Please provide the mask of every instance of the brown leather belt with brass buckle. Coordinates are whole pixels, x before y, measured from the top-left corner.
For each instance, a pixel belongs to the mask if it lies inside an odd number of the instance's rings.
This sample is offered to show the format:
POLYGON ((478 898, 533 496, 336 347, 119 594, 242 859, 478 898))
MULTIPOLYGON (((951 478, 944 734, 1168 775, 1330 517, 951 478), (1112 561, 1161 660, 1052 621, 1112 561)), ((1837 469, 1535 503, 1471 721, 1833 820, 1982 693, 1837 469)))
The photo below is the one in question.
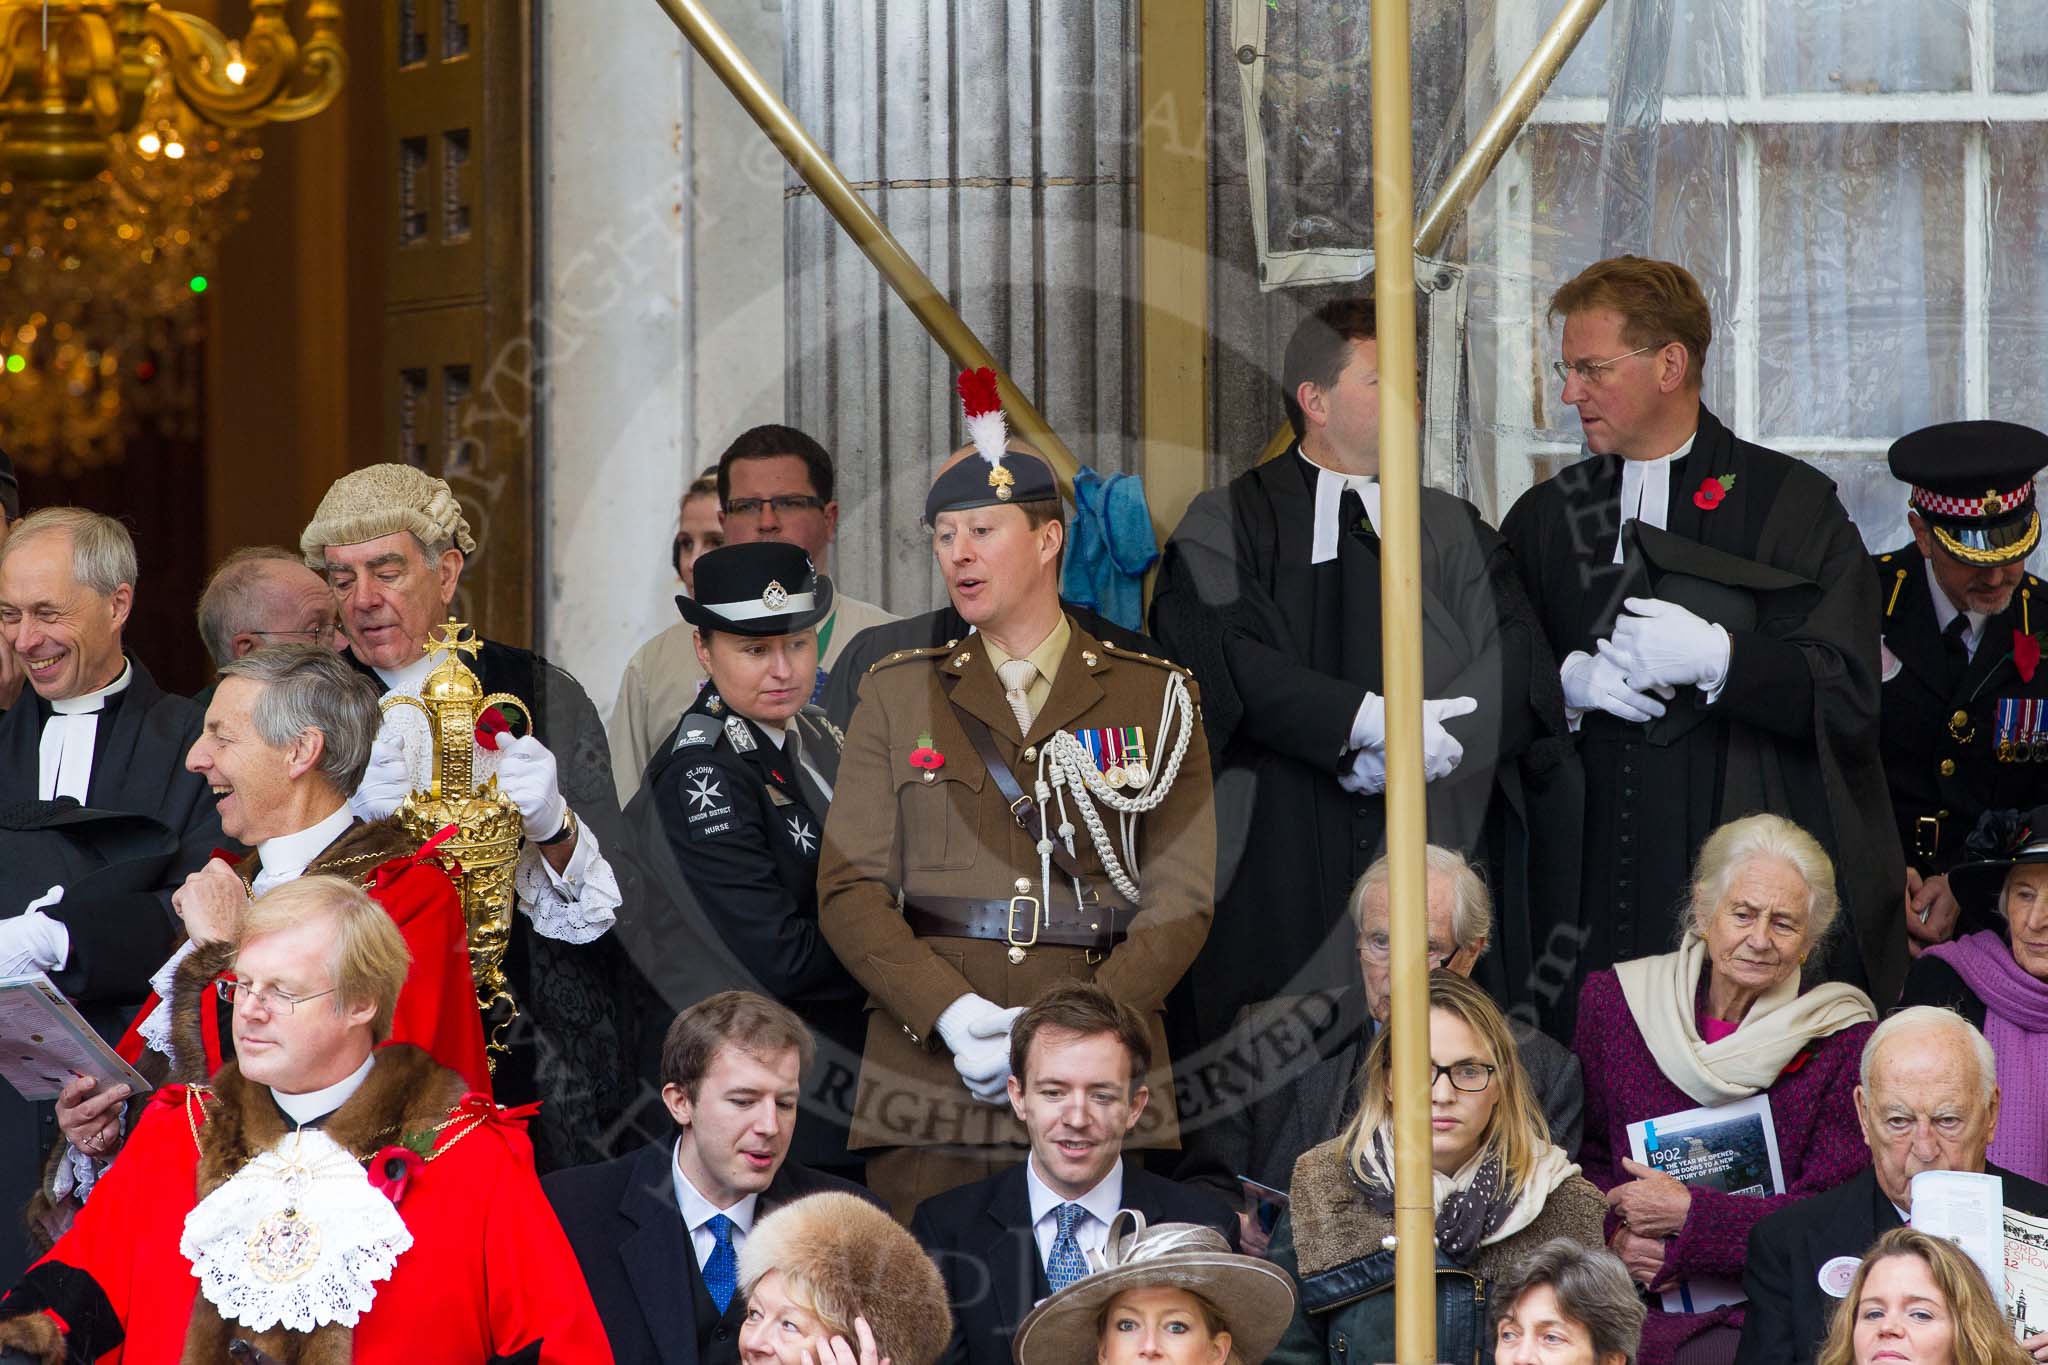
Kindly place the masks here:
POLYGON ((1103 903, 1091 892, 1085 905, 1075 910, 1069 896, 1058 896, 1053 914, 1042 913, 1038 896, 1026 895, 986 901, 952 897, 922 896, 904 901, 903 912, 906 924, 921 936, 959 937, 1006 943, 1017 949, 1052 945, 1084 948, 1104 954, 1125 939, 1135 909, 1103 903))

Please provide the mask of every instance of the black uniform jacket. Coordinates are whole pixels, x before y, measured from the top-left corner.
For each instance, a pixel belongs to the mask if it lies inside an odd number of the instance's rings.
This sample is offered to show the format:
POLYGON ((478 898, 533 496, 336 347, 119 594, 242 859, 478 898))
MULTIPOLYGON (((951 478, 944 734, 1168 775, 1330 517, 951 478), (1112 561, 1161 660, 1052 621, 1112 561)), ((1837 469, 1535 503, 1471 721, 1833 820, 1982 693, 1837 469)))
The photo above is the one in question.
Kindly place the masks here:
MULTIPOLYGON (((1743 1365, 1810 1365, 1816 1358, 1840 1299, 1827 1293, 1818 1282, 1822 1268, 1836 1258, 1860 1259, 1882 1233, 1902 1225, 1896 1209, 1878 1185, 1873 1170, 1866 1168, 1843 1185, 1780 1210, 1755 1224, 1749 1237, 1743 1279, 1747 1307, 1736 1359, 1743 1365)), ((2003 1176, 2005 1206, 2035 1217, 2048 1216, 2048 1187, 1987 1164, 1987 1172, 2003 1176)))
POLYGON ((2005 611, 1986 619, 1974 657, 1943 640, 1925 560, 1914 544, 1873 558, 1883 608, 1883 674, 1881 722, 1885 773, 1907 863, 1925 876, 1943 874, 1962 858, 1963 844, 1985 810, 2029 810, 2048 801, 2048 669, 2039 668, 2041 642, 2031 623, 2037 611, 2048 631, 2048 602, 2039 579, 2026 574, 2005 611), (2026 658, 2016 657, 2016 648, 2024 637, 2034 637, 2026 658))
MULTIPOLYGON (((675 862, 709 925, 735 961, 736 972, 723 988, 755 990, 792 1008, 816 1034, 822 1054, 811 1070, 792 1159, 830 1166, 844 1161, 852 1088, 865 1035, 864 992, 835 956, 818 927, 817 868, 827 803, 823 793, 756 723, 732 711, 708 685, 651 761, 645 779, 675 862)), ((829 784, 836 778, 840 738, 819 707, 808 706, 796 717, 805 756, 829 784)))

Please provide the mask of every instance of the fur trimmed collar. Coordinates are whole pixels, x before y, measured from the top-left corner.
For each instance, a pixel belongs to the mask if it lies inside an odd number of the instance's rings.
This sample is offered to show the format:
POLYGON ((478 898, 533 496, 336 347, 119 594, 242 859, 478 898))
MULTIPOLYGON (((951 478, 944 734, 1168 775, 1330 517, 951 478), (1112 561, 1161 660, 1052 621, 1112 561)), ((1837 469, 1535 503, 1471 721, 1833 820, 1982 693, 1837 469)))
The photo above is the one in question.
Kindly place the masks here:
MULTIPOLYGON (((368 1157, 406 1133, 429 1130, 447 1118, 468 1088, 460 1076, 436 1063, 427 1052, 405 1043, 378 1049, 375 1065, 359 1090, 323 1124, 324 1134, 359 1158, 368 1157)), ((205 1198, 261 1153, 279 1143, 292 1128, 265 1086, 245 1079, 232 1062, 216 1075, 206 1099, 206 1122, 200 1130, 195 1202, 205 1198)), ((257 1334, 227 1323, 203 1296, 196 1296, 180 1365, 216 1365, 227 1358, 230 1341, 240 1336, 285 1365, 351 1365, 352 1331, 334 1323, 304 1334, 276 1328, 257 1334)))

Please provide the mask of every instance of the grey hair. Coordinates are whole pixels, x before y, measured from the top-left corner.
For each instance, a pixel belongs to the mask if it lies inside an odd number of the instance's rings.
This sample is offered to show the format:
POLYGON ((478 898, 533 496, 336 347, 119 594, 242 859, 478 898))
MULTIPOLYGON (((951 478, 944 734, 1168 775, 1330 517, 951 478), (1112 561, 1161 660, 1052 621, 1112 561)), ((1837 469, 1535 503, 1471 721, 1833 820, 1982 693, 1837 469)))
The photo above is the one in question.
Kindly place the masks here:
MULTIPOLYGON (((1460 950, 1491 939, 1492 923, 1490 896, 1483 878, 1458 850, 1430 844, 1425 846, 1425 863, 1430 877, 1446 876, 1451 879, 1453 893, 1452 922, 1453 937, 1460 950)), ((1365 901, 1368 892, 1389 885, 1389 859, 1383 855, 1372 863, 1354 886, 1347 905, 1354 926, 1362 926, 1365 901)))
POLYGON ((302 557, 276 545, 241 547, 226 557, 211 575, 199 599, 196 612, 198 631, 217 667, 233 660, 233 638, 245 630, 258 618, 266 573, 262 567, 266 562, 279 561, 302 567, 302 557))
POLYGON ((292 744, 309 728, 323 735, 323 751, 315 770, 343 796, 353 793, 362 780, 382 718, 376 688, 332 649, 312 644, 284 644, 260 648, 219 668, 223 679, 236 676, 264 686, 252 710, 252 721, 259 736, 274 748, 292 744))
POLYGON ((39 536, 62 533, 69 536, 72 544, 72 573, 74 580, 106 599, 123 585, 134 586, 138 580, 139 570, 135 545, 127 527, 113 518, 80 507, 43 507, 13 525, 4 543, 0 543, 0 563, 39 536))
POLYGON ((1806 885, 1809 895, 1806 945, 1810 948, 1824 943, 1836 922, 1839 909, 1834 863, 1817 839, 1797 823, 1773 813, 1750 814, 1719 826, 1704 841, 1695 862, 1689 913, 1680 919, 1679 941, 1694 933, 1704 937, 1707 926, 1738 871, 1757 858, 1774 858, 1792 867, 1806 885))
POLYGON ((1982 1032, 1966 1018, 1951 1009, 1926 1005, 1903 1008, 1884 1019, 1868 1037, 1860 1058, 1859 1084, 1868 1093, 1877 1054, 1889 1039, 1923 1027, 1965 1037, 1979 1067, 1981 1100, 1988 1105, 1997 1088, 1996 1054, 1982 1032))
POLYGON ((1595 1361, 1613 1352, 1621 1353, 1627 1365, 1637 1361, 1646 1311, 1621 1260, 1606 1249, 1591 1249, 1562 1236, 1541 1244, 1494 1286, 1493 1301, 1497 1306, 1496 1323, 1531 1289, 1549 1286, 1565 1316, 1589 1330, 1595 1361))

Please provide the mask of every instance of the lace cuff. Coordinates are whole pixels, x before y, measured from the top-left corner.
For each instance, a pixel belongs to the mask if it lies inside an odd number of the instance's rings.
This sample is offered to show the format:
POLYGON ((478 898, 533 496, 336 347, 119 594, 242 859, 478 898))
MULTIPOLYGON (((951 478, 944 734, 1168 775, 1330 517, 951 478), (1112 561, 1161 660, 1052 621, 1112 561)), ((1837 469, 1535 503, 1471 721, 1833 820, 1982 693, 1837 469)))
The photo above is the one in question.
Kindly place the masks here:
POLYGON ((196 950, 197 944, 189 939, 176 949, 172 956, 149 978, 149 985, 159 1001, 150 1013, 137 1027, 137 1032, 148 1048, 170 1058, 174 1072, 178 1064, 172 1037, 171 996, 178 968, 196 950))
POLYGON ((601 936, 615 924, 622 899, 613 870, 600 851, 596 835, 587 824, 580 824, 576 847, 564 872, 557 873, 547 862, 537 844, 525 843, 514 875, 518 906, 543 936, 574 944, 586 944, 601 936))
POLYGON ((105 1166, 77 1147, 67 1143, 63 1158, 57 1165, 51 1183, 50 1192, 54 1201, 60 1203, 68 1198, 75 1198, 80 1205, 84 1204, 105 1166))

